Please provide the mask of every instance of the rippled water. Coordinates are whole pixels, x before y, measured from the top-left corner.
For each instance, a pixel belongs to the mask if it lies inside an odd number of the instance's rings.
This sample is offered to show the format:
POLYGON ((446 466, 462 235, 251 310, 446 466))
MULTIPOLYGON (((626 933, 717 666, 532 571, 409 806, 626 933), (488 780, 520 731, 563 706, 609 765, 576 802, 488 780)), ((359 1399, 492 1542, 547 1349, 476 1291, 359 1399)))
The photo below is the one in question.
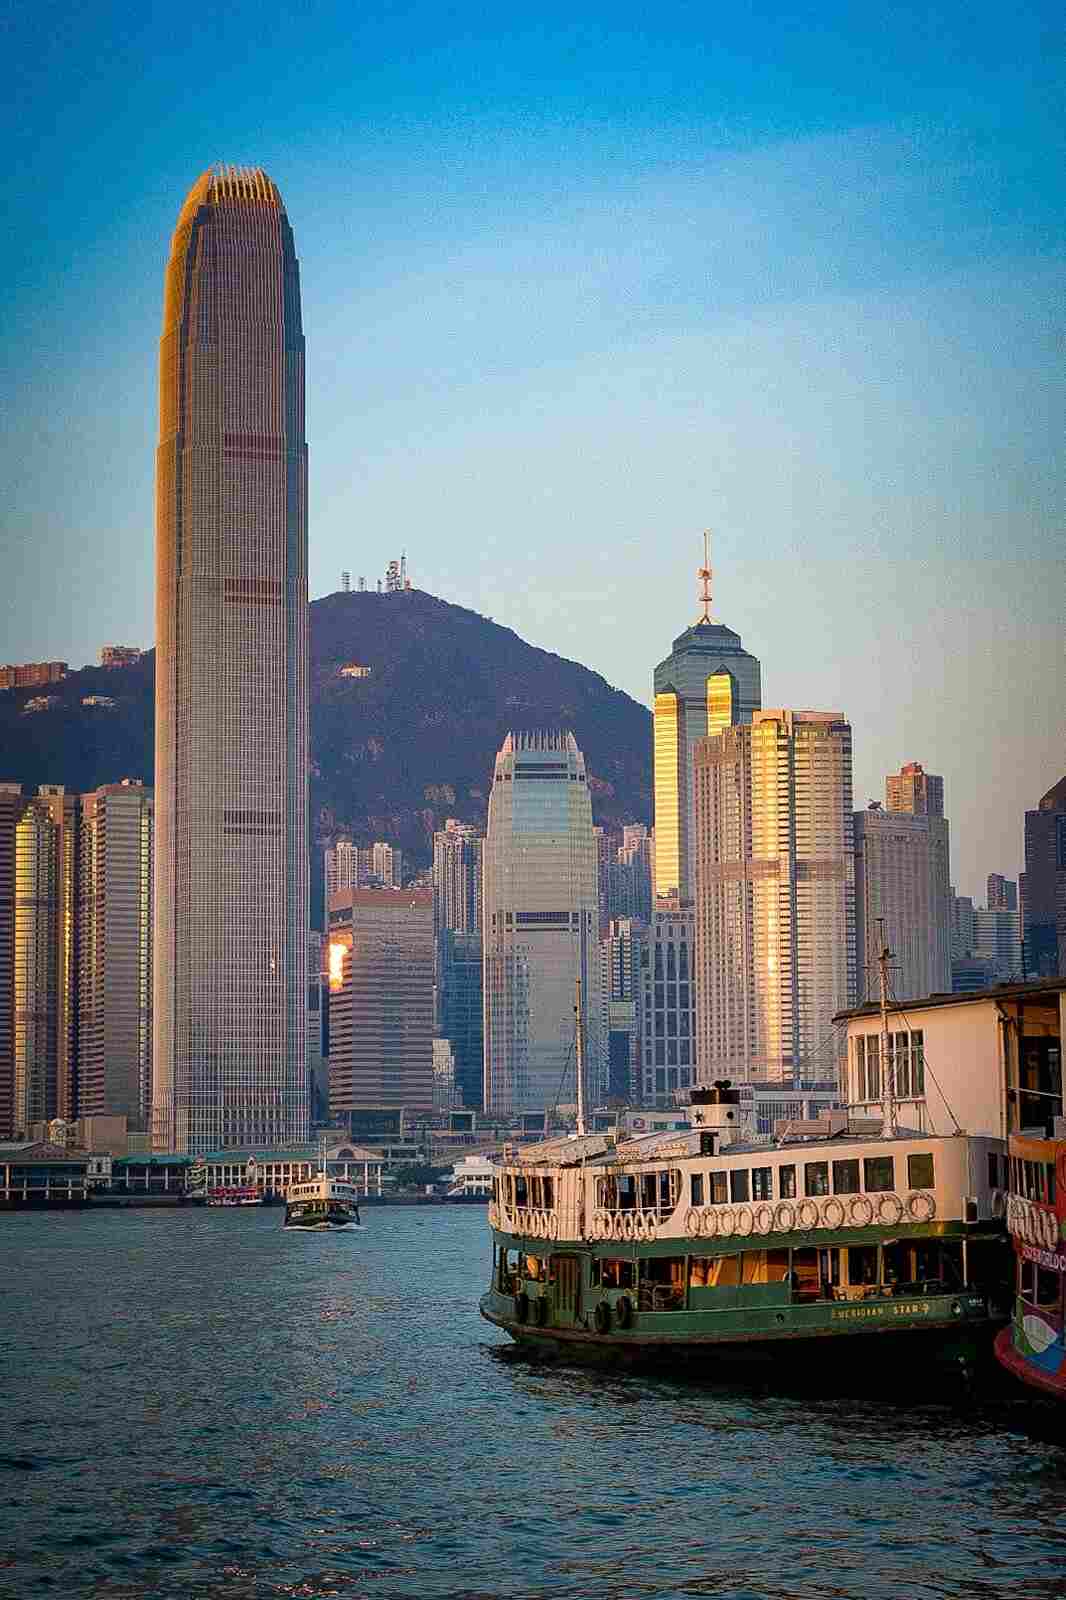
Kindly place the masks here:
POLYGON ((371 1209, 363 1232, 335 1235, 285 1234, 278 1210, 0 1215, 3 1312, 0 1334, 0 1596, 191 1597, 195 1600, 420 1596, 444 1599, 714 1595, 722 1600, 1005 1596, 1025 1600, 1066 1594, 1066 1453, 1045 1439, 1058 1420, 1023 1403, 956 1409, 794 1397, 526 1365, 476 1313, 489 1253, 481 1208, 371 1209))

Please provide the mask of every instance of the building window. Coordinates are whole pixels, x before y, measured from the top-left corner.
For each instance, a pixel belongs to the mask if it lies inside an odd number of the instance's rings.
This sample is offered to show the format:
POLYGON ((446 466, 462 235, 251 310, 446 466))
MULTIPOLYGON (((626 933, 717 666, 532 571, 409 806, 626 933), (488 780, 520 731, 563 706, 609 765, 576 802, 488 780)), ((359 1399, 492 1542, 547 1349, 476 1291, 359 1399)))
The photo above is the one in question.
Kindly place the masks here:
POLYGON ((891 1192, 895 1189, 894 1170, 894 1158, 890 1156, 880 1156, 864 1159, 864 1186, 867 1193, 891 1192))
POLYGON ((750 1199, 749 1182, 749 1172, 745 1169, 731 1171, 730 1176, 730 1188, 731 1198, 734 1203, 746 1202, 750 1199))
POLYGON ((833 1191, 835 1195, 848 1194, 856 1194, 860 1191, 859 1174, 859 1161, 856 1159, 833 1161, 833 1191))
POLYGON ((934 1186, 934 1158, 931 1152, 908 1155, 908 1184, 911 1189, 926 1189, 934 1186))
POLYGON ((829 1194, 828 1162, 805 1163, 805 1193, 807 1197, 823 1197, 829 1194))
POLYGON ((768 1201, 772 1199, 772 1168, 756 1168, 752 1170, 752 1200, 757 1201, 768 1201))
POLYGON ((797 1194, 796 1183, 796 1167, 792 1164, 779 1166, 778 1172, 779 1194, 781 1199, 795 1199, 797 1194))

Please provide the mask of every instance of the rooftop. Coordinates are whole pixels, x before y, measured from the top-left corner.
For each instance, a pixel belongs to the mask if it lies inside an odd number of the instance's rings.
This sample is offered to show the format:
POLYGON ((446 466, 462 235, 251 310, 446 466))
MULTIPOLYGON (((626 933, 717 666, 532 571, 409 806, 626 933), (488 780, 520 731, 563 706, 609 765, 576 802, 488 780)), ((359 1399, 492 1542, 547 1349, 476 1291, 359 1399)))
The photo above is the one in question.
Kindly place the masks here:
MULTIPOLYGON (((888 1004, 889 1013, 900 1014, 951 1006, 1002 1000, 1024 999, 1059 994, 1066 990, 1066 976, 1018 982, 1006 982, 963 993, 935 993, 923 998, 893 1001, 888 1004)), ((839 1012, 831 1019, 835 1022, 879 1016, 879 1005, 875 1002, 868 1002, 860 1006, 839 1012)))

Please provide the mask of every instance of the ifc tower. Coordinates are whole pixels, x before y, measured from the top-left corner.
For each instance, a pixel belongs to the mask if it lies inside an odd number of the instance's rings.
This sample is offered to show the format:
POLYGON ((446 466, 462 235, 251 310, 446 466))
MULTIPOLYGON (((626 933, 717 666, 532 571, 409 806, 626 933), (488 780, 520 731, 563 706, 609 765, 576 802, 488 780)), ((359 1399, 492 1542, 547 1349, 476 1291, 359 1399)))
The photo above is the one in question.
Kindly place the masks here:
POLYGON ((156 852, 154 930, 153 1143, 157 1149, 196 1153, 222 1148, 289 1144, 307 1137, 306 998, 309 901, 307 823, 308 739, 307 468, 304 414, 304 356, 298 268, 291 229, 277 187, 262 170, 216 167, 199 177, 180 211, 166 274, 160 358, 160 426, 157 466, 156 852))

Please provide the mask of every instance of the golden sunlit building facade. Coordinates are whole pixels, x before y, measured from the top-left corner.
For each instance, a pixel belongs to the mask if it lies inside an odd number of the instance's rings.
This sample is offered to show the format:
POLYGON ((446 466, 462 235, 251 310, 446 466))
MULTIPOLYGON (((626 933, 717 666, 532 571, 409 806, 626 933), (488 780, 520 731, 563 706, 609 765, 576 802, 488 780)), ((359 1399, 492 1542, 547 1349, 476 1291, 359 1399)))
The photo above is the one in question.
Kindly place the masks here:
POLYGON ((291 228, 275 183, 259 169, 214 168, 195 183, 180 213, 167 269, 160 357, 160 428, 157 469, 156 815, 153 1140, 157 1148, 197 1154, 229 1146, 289 1146, 307 1136, 308 735, 307 462, 304 422, 304 356, 298 267, 291 228))

